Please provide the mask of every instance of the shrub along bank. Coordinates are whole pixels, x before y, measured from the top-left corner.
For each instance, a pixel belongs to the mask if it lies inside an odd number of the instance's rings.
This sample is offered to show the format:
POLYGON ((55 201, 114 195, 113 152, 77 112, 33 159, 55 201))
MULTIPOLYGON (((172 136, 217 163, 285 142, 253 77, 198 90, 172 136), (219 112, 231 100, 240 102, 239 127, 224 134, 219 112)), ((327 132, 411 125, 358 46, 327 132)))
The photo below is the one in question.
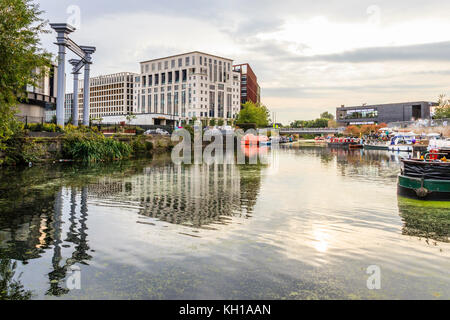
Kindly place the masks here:
POLYGON ((0 152, 0 165, 18 165, 50 161, 61 160, 61 159, 85 162, 103 162, 127 159, 137 157, 143 157, 155 153, 160 153, 170 151, 173 146, 169 137, 127 136, 115 135, 110 138, 106 137, 95 128, 79 127, 68 126, 63 129, 57 125, 35 128, 25 128, 22 124, 18 123, 16 128, 14 128, 14 135, 7 141, 5 149, 0 152), (39 129, 45 132, 60 132, 61 134, 56 137, 44 137, 34 138, 29 136, 29 129, 35 130, 39 129))

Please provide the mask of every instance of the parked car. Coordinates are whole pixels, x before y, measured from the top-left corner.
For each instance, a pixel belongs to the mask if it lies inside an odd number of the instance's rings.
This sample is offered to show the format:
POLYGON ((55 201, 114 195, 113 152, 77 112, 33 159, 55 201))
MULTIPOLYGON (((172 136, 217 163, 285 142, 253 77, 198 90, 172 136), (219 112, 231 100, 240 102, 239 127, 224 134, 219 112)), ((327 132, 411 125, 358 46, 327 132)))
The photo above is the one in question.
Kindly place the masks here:
POLYGON ((148 130, 143 134, 146 135, 163 135, 165 136, 170 135, 169 132, 168 132, 165 130, 159 128, 157 129, 152 129, 148 130))

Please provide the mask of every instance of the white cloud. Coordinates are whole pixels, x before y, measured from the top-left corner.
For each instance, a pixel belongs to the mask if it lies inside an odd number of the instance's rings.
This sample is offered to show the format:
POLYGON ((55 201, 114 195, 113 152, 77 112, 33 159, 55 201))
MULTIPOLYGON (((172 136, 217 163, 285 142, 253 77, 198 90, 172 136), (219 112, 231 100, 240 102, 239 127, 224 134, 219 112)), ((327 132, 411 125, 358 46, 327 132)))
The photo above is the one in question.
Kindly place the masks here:
MULTIPOLYGON (((326 110, 333 112, 336 107, 342 104, 379 103, 434 99, 441 93, 450 91, 450 72, 450 62, 437 58, 439 54, 424 54, 420 62, 417 58, 425 48, 405 46, 449 41, 450 20, 441 18, 443 13, 450 5, 433 0, 427 2, 412 0, 403 3, 384 0, 377 1, 378 7, 370 7, 372 1, 314 2, 298 0, 276 3, 269 1, 253 3, 247 2, 181 1, 160 2, 152 1, 141 2, 131 1, 122 3, 116 2, 80 0, 82 29, 73 34, 73 39, 80 44, 97 46, 97 51, 94 55, 93 75, 127 71, 137 72, 141 61, 168 55, 197 50, 233 58, 237 62, 247 62, 251 64, 261 84, 263 102, 279 114, 277 119, 287 123, 295 119, 313 118, 326 110), (328 59, 315 59, 320 55, 328 59), (394 45, 401 48, 390 50, 394 45)), ((53 21, 64 21, 67 17, 66 8, 70 1, 62 0, 58 3, 48 0, 42 0, 42 9, 48 11, 47 16, 53 21)), ((53 44, 55 35, 44 36, 44 44, 56 54, 56 48, 53 44)), ((437 45, 433 50, 439 50, 437 45)))

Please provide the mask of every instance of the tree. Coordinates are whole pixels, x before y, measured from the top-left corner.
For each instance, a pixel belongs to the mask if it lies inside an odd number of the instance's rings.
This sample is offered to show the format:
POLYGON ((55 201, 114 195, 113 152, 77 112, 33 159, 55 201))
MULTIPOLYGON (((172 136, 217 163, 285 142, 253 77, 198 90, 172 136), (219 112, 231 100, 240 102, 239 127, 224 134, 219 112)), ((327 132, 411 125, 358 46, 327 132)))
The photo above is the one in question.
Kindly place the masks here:
POLYGON ((441 119, 450 118, 450 99, 447 98, 445 94, 441 94, 439 97, 438 102, 439 106, 436 109, 435 113, 433 117, 435 119, 441 119))
POLYGON ((242 109, 239 114, 236 121, 237 124, 245 124, 254 123, 257 127, 261 128, 269 126, 270 115, 268 110, 266 106, 262 105, 256 104, 250 101, 249 101, 244 104, 242 109))
POLYGON ((325 112, 321 114, 320 117, 322 119, 333 120, 335 119, 334 115, 328 112, 325 112))
POLYGON ((40 48, 40 35, 49 32, 45 28, 46 22, 40 18, 41 12, 38 5, 33 3, 32 0, 0 0, 0 150, 5 148, 5 143, 13 134, 13 130, 17 108, 18 99, 25 97, 25 88, 30 85, 36 86, 37 82, 49 69, 51 55, 40 48))
POLYGON ((138 117, 132 113, 129 113, 126 117, 126 119, 128 123, 128 125, 130 125, 132 121, 136 119, 138 117))

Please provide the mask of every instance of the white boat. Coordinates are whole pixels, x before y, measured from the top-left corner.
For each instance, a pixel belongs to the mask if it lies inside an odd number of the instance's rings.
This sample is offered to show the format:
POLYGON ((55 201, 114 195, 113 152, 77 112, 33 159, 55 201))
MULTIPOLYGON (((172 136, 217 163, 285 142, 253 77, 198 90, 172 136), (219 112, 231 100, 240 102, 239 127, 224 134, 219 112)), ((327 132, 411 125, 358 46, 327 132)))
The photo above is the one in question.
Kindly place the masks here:
POLYGON ((406 134, 398 134, 394 136, 391 140, 390 144, 388 146, 388 150, 392 152, 411 152, 413 151, 413 147, 416 141, 415 135, 413 133, 410 133, 406 134))
POLYGON ((364 149, 369 150, 386 150, 387 152, 389 146, 389 142, 383 141, 369 141, 363 144, 364 149))
POLYGON ((438 137, 440 138, 435 137, 429 141, 428 151, 432 150, 449 149, 450 149, 450 138, 445 139, 438 137))

